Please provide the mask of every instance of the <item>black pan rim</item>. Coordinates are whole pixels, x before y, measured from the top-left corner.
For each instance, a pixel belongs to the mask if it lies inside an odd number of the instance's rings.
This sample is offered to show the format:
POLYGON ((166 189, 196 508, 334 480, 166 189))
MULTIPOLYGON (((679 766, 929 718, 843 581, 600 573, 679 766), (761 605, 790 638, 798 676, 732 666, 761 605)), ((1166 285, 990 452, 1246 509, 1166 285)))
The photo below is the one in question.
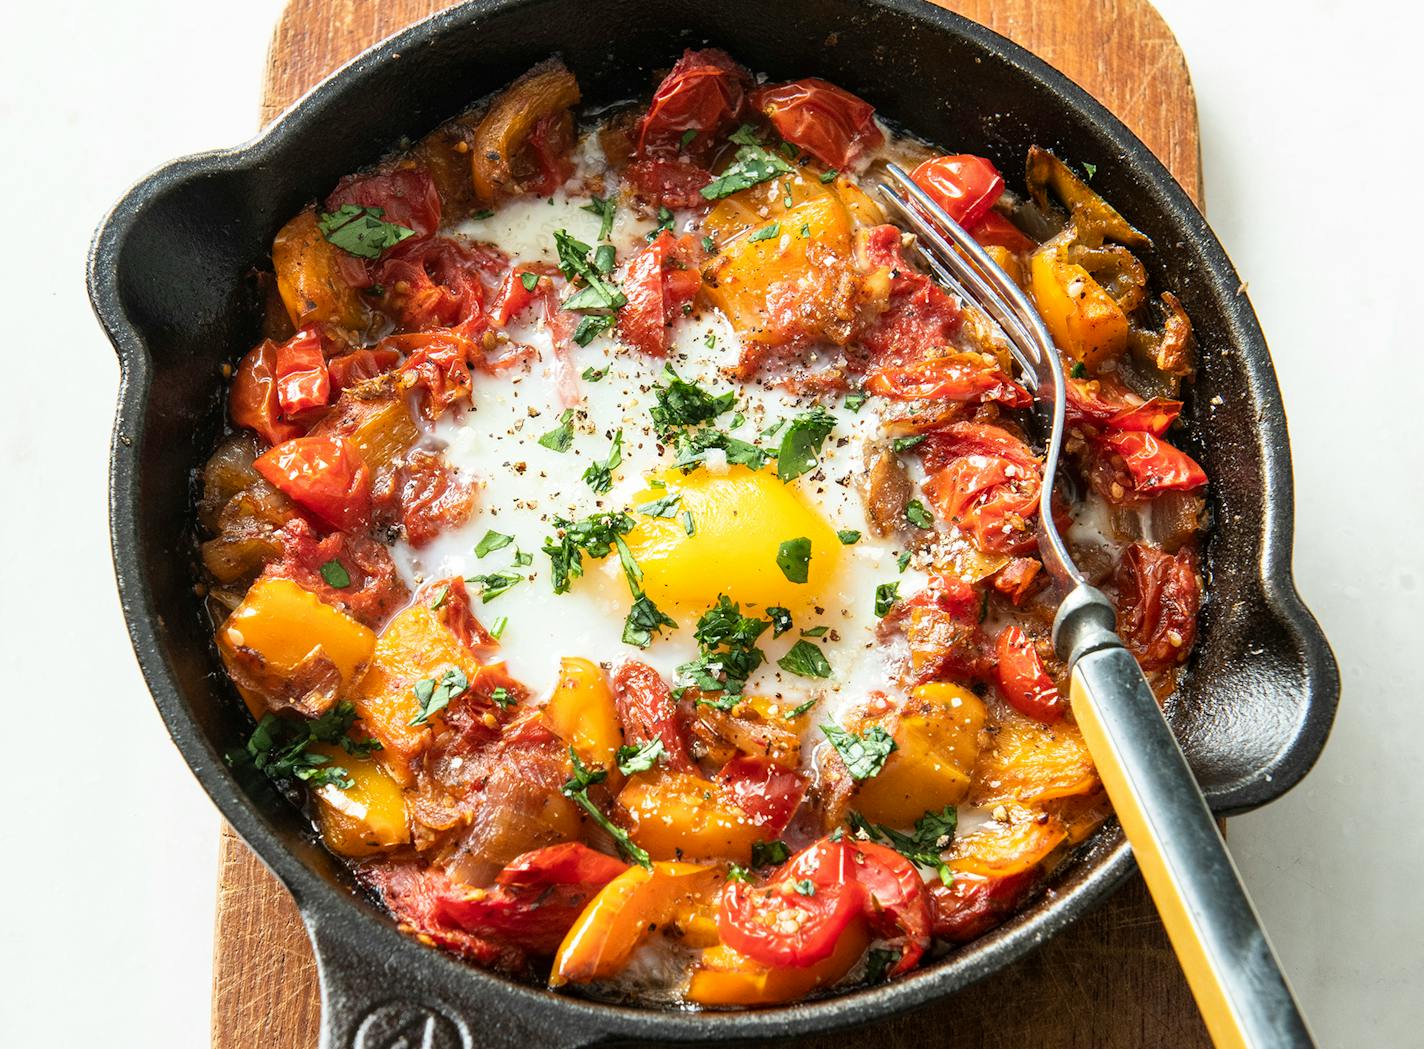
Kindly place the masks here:
MULTIPOLYGON (((1077 865, 1047 897, 966 948, 892 983, 796 1005, 736 1012, 683 1012, 609 1005, 560 995, 497 977, 409 939, 298 860, 255 809, 186 708, 159 644, 161 617, 138 564, 138 456, 153 374, 142 331, 123 309, 116 276, 122 245, 149 201, 176 184, 263 164, 272 149, 370 68, 399 59, 399 53, 432 40, 452 25, 525 5, 528 0, 470 0, 417 23, 338 68, 245 145, 175 160, 134 185, 104 219, 89 249, 87 273, 91 304, 119 354, 122 371, 111 453, 110 486, 111 544, 123 611, 141 670, 175 744, 224 817, 292 892, 319 945, 325 934, 358 937, 387 956, 441 974, 440 985, 468 988, 470 995, 561 1024, 576 1020, 585 1025, 579 1039, 618 1037, 670 1041, 740 1039, 812 1032, 861 1023, 928 1002, 965 987, 1022 956, 1103 900, 1133 869, 1132 854, 1120 836, 1102 843, 1091 862, 1077 865)), ((1338 700, 1339 675, 1327 642, 1297 593, 1290 570, 1293 535, 1293 486, 1284 410, 1263 335, 1243 290, 1234 296, 1225 321, 1261 396, 1263 472, 1275 499, 1267 508, 1257 581, 1266 604, 1303 643, 1312 689, 1302 722, 1290 743, 1253 775, 1207 795, 1214 811, 1222 815, 1251 810, 1283 794, 1309 771, 1324 744, 1338 700)), ((1240 289, 1240 278, 1195 205, 1146 146, 1088 93, 1018 45, 957 14, 914 0, 867 0, 996 54, 1023 76, 1061 95, 1082 120, 1098 125, 1142 178, 1146 205, 1166 213, 1207 258, 1209 282, 1240 289)))

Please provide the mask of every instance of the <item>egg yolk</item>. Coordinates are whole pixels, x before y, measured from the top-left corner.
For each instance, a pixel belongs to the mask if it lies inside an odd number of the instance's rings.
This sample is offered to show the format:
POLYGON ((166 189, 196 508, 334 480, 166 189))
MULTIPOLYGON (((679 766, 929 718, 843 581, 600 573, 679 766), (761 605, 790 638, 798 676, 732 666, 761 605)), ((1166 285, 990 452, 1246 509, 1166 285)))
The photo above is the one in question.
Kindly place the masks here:
POLYGON ((644 575, 643 588, 658 606, 700 613, 725 594, 748 610, 779 606, 795 611, 810 606, 834 577, 842 555, 842 545, 827 520, 770 470, 756 471, 735 464, 718 474, 701 467, 686 475, 673 469, 660 477, 666 488, 651 487, 635 498, 634 507, 674 496, 681 497, 664 518, 634 513, 638 523, 626 539, 644 575), (802 538, 810 540, 810 556, 805 584, 790 581, 777 560, 783 542, 802 538), (691 514, 692 534, 687 533, 686 513, 691 514))

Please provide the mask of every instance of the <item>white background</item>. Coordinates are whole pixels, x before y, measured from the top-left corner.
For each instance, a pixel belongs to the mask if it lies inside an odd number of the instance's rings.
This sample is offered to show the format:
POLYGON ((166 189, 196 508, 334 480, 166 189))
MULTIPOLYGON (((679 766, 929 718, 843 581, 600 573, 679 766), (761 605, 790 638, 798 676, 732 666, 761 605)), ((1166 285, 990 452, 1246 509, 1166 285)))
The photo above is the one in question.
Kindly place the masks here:
MULTIPOLYGON (((241 142, 255 130, 266 43, 283 0, 132 0, 125 2, 51 0, 9 6, 0 76, 0 212, 5 378, 0 384, 0 641, 6 745, 0 763, 8 856, 0 866, 0 1039, 14 1049, 98 1044, 190 1049, 207 1043, 217 816, 168 741, 135 667, 113 589, 106 532, 105 466, 118 368, 84 298, 82 257, 94 224, 130 181, 176 154, 241 142)), ((1424 905, 1421 901, 1420 651, 1424 612, 1420 360, 1417 242, 1421 149, 1416 6, 1400 2, 1159 0, 1189 59, 1200 103, 1209 216, 1246 279, 1272 346, 1290 419, 1297 480, 1296 578, 1336 648, 1344 683, 1342 710, 1322 761, 1305 783, 1278 805, 1231 823, 1231 844, 1323 1046, 1405 1048, 1424 1039, 1424 905)))

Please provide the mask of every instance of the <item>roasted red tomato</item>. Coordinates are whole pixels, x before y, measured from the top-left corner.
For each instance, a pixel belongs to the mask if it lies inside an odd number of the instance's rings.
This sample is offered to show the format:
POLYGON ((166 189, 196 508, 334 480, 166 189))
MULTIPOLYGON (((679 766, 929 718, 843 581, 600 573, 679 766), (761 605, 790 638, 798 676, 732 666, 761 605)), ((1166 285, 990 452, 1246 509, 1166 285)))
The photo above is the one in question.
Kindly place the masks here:
POLYGON ((493 283, 509 264, 503 253, 487 246, 466 244, 443 236, 403 242, 388 250, 375 268, 374 282, 383 290, 382 307, 404 328, 411 331, 438 326, 452 327, 469 337, 479 336, 485 325, 483 309, 487 292, 485 279, 493 283))
POLYGON ((1006 554, 1019 553, 1033 546, 1032 520, 1037 511, 1041 475, 1039 462, 1023 443, 1001 428, 977 423, 955 423, 931 435, 918 449, 930 477, 923 487, 941 517, 971 534, 984 552, 1006 554))
POLYGON ((277 364, 277 344, 268 340, 255 347, 244 356, 235 373, 229 393, 229 413, 235 425, 253 430, 271 446, 301 435, 306 429, 283 418, 278 393, 277 364))
POLYGON ((530 851, 516 858, 498 875, 495 886, 488 889, 454 890, 437 898, 435 916, 480 937, 503 939, 536 953, 552 955, 589 900, 607 883, 628 868, 626 864, 578 843, 566 843, 530 851))
POLYGON ((824 80, 808 78, 777 85, 768 85, 757 90, 752 97, 753 107, 766 114, 779 136, 833 168, 845 168, 866 152, 878 147, 885 139, 874 119, 874 108, 862 99, 824 80))
POLYGON ((914 864, 892 849, 869 842, 852 842, 849 847, 853 850, 851 873, 866 892, 867 916, 875 933, 900 945, 900 958, 890 970, 892 976, 913 968, 930 944, 931 915, 928 897, 924 882, 914 864))
POLYGON ((653 207, 696 208, 706 203, 700 192, 713 179, 710 172, 694 164, 678 159, 646 159, 635 161, 626 168, 623 174, 624 179, 639 199, 653 207))
POLYGON ((575 139, 572 114, 567 110, 541 117, 535 125, 528 138, 528 156, 537 173, 533 179, 521 180, 525 191, 542 196, 550 196, 570 178, 574 169, 570 155, 575 139))
POLYGON ((618 329, 624 341, 650 356, 664 356, 667 351, 668 327, 694 299, 701 285, 701 278, 697 268, 701 257, 697 240, 691 236, 675 237, 665 229, 629 263, 621 287, 628 301, 619 312, 618 329))
POLYGON ((450 329, 435 329, 430 331, 399 336, 386 340, 386 346, 408 355, 401 368, 402 385, 409 389, 419 388, 421 394, 420 409, 428 419, 437 420, 452 404, 469 399, 472 387, 471 366, 482 356, 474 341, 450 329))
POLYGON ((976 241, 984 247, 1002 247, 1019 254, 1031 251, 1038 246, 1037 242, 1020 230, 1013 222, 997 211, 989 210, 970 232, 976 241))
POLYGON ((732 128, 742 114, 752 82, 750 74, 723 51, 716 49, 686 51, 657 88, 639 128, 637 154, 641 158, 657 153, 675 153, 679 151, 700 151, 713 144, 720 134, 732 128))
POLYGON ((993 363, 986 361, 983 355, 974 353, 954 353, 903 366, 879 368, 867 374, 866 388, 869 392, 899 400, 945 400, 967 402, 994 401, 1013 408, 1028 407, 1032 402, 1031 394, 993 363))
POLYGON ((401 363, 401 353, 389 348, 361 349, 333 358, 327 362, 327 369, 334 394, 354 385, 392 370, 401 363))
POLYGON ((462 524, 474 509, 477 491, 473 484, 458 475, 439 454, 419 448, 409 454, 395 469, 383 473, 371 496, 379 523, 400 527, 411 545, 418 547, 425 545, 445 530, 462 524))
POLYGON ((1121 456, 1132 479, 1134 488, 1140 495, 1167 491, 1193 491, 1208 483, 1205 471, 1190 457, 1165 441, 1147 432, 1139 431, 1118 431, 1104 434, 1100 440, 1107 448, 1121 456))
POLYGON ((1003 192, 1005 184, 1001 175, 988 159, 972 155, 948 155, 924 161, 914 171, 910 177, 957 222, 967 230, 972 230, 990 211, 1003 192))
POLYGON ((381 209, 383 221, 413 230, 417 237, 429 236, 439 228, 441 212, 440 198, 433 179, 423 168, 411 167, 393 171, 386 174, 349 176, 341 180, 326 200, 325 211, 336 212, 342 205, 353 204, 361 207, 381 209))
POLYGON ((1194 643, 1201 598, 1201 584, 1195 552, 1185 548, 1173 556, 1140 543, 1131 545, 1125 552, 1115 575, 1120 635, 1146 669, 1164 669, 1182 662, 1194 643))
POLYGON ((281 546, 281 558, 267 566, 264 576, 289 579, 371 628, 378 630, 398 611, 408 603, 410 595, 386 546, 366 536, 337 531, 320 538, 305 519, 295 518, 278 531, 277 538, 281 546), (344 576, 343 586, 335 587, 329 580, 334 561, 344 576))
POLYGON ((745 881, 729 881, 723 889, 718 919, 719 933, 723 944, 766 965, 797 967, 809 966, 830 956, 849 924, 863 914, 865 894, 857 882, 819 882, 809 878, 794 880, 779 877, 774 883, 758 886, 745 881))
POLYGON ((1007 702, 1022 714, 1044 723, 1054 723, 1062 717, 1064 705, 1057 687, 1047 672, 1035 647, 1019 626, 1011 625, 1001 631, 996 646, 996 678, 1000 693, 1007 702))
POLYGON ((305 411, 325 406, 330 400, 331 384, 319 334, 315 328, 306 328, 277 347, 276 360, 277 396, 283 415, 294 417, 305 411))
POLYGON ((890 291, 885 310, 859 334, 859 339, 880 366, 906 365, 920 361, 930 349, 947 346, 962 322, 962 313, 957 302, 937 284, 910 266, 903 256, 900 230, 892 225, 880 225, 869 231, 858 250, 862 265, 867 271, 883 269, 889 273, 890 291))
POLYGON ((1038 879, 1037 868, 1018 874, 995 878, 964 872, 956 872, 951 885, 935 883, 929 888, 934 936, 954 943, 962 943, 974 939, 996 925, 1015 909, 1038 879))
POLYGON ((739 756, 725 763, 717 777, 723 793, 770 837, 779 836, 799 806, 805 793, 806 785, 799 773, 763 757, 739 756))
POLYGON ((1182 402, 1163 398, 1142 401, 1116 385, 1110 385, 1107 380, 1085 380, 1068 378, 1065 387, 1067 417, 1070 421, 1088 423, 1109 430, 1142 432, 1161 437, 1176 420, 1182 408, 1182 402))
POLYGON ((274 447, 255 460, 254 469, 300 507, 330 527, 344 531, 357 530, 369 523, 371 512, 371 476, 355 445, 344 436, 294 438, 274 447))
POLYGON ((660 737, 666 754, 665 764, 676 771, 689 772, 696 770, 688 752, 683 725, 668 687, 656 670, 640 661, 630 660, 618 667, 611 677, 616 709, 626 742, 639 745, 660 737))
POLYGON ((497 327, 503 327, 530 306, 535 300, 540 298, 541 280, 547 282, 547 278, 552 275, 553 268, 538 264, 530 265, 518 265, 506 276, 495 296, 489 315, 490 322, 497 327))

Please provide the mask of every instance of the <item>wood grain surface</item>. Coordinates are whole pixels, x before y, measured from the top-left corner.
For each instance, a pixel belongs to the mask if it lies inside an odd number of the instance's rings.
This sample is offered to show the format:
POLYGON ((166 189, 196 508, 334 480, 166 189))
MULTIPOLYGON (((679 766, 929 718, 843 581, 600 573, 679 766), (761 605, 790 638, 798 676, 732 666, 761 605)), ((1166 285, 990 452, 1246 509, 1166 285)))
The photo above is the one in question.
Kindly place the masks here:
MULTIPOLYGON (((875 1030, 876 1045, 889 1049, 1206 1049, 1210 1044, 1141 880, 1136 878, 1113 899, 1023 961, 956 996, 909 1015, 882 1022, 875 1030)), ((1140 136, 1196 199, 1202 199, 1196 103, 1183 56, 1166 23, 1145 0, 939 0, 944 5, 988 26, 1037 53, 1091 92, 1140 136)), ((215 940, 212 1040, 213 1049, 314 1049, 319 1017, 315 964, 303 927, 288 894, 230 829, 223 829, 215 940)), ((440 0, 292 0, 277 26, 268 60, 261 117, 268 122, 327 74, 376 41, 449 4, 440 0)), ((845 1042, 841 1036, 778 1040, 777 1045, 827 1049, 845 1042)))

